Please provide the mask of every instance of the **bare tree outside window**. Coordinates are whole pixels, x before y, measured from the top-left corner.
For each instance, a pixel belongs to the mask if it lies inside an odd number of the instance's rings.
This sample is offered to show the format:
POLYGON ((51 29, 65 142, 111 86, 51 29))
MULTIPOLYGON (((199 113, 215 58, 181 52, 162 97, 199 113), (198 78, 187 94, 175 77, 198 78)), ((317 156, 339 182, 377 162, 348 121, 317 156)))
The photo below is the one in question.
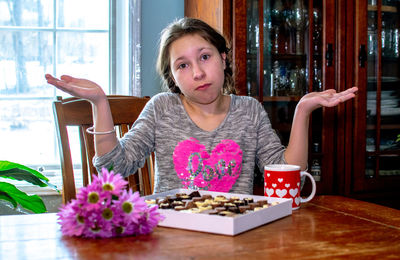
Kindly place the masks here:
MULTIPOLYGON (((44 73, 51 73, 57 76, 66 74, 93 79, 104 87, 107 94, 110 83, 110 34, 111 22, 110 7, 114 1, 104 0, 0 0, 0 158, 47 170, 50 176, 53 169, 59 174, 59 165, 58 150, 52 108, 52 102, 57 95, 66 95, 46 84, 44 73)), ((75 161, 79 162, 77 153, 75 161)))

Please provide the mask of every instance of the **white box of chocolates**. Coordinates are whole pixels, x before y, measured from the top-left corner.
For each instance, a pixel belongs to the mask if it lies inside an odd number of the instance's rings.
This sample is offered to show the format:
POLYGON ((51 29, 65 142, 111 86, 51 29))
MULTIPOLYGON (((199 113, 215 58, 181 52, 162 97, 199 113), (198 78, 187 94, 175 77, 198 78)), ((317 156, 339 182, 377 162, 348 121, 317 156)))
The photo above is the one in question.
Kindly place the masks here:
POLYGON ((292 199, 268 198, 263 196, 205 191, 196 191, 184 189, 175 189, 169 191, 155 194, 144 197, 148 204, 158 204, 160 213, 166 217, 158 226, 177 228, 205 232, 227 235, 233 236, 292 214, 292 199))

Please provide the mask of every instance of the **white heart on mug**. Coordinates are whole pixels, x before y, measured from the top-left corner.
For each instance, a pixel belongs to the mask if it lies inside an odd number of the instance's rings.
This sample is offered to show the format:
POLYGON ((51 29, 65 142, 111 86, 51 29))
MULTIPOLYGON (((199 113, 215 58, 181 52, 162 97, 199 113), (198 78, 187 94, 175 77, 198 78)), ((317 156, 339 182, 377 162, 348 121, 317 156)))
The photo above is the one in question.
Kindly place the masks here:
POLYGON ((267 188, 266 191, 268 197, 269 195, 269 197, 274 193, 274 189, 270 188, 272 189, 267 188))
POLYGON ((298 197, 294 198, 294 201, 296 205, 299 205, 300 203, 300 199, 301 198, 298 197))
POLYGON ((298 191, 298 190, 296 187, 295 189, 291 189, 289 190, 289 194, 293 197, 295 197, 297 195, 298 191))
POLYGON ((288 184, 287 182, 285 185, 286 188, 289 188, 290 186, 289 182, 288 184))
POLYGON ((297 182, 297 186, 299 187, 300 186, 300 182, 297 182))
POLYGON ((270 175, 271 174, 267 173, 267 177, 270 177, 270 175))
POLYGON ((280 184, 283 180, 283 178, 278 178, 278 182, 279 180, 280 184))
POLYGON ((273 183, 272 186, 274 188, 278 187, 277 186, 277 184, 273 183))
POLYGON ((280 190, 282 189, 276 189, 275 193, 280 197, 282 198, 283 197, 287 194, 287 190, 285 189, 280 190))

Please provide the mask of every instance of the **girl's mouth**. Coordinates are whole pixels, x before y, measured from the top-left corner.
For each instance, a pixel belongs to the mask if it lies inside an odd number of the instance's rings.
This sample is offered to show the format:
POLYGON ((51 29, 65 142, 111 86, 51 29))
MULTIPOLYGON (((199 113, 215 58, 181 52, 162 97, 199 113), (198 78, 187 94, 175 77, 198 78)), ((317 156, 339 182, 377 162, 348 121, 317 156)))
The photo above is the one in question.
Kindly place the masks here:
POLYGON ((198 90, 203 90, 208 88, 211 84, 205 84, 200 86, 199 86, 195 89, 198 90))

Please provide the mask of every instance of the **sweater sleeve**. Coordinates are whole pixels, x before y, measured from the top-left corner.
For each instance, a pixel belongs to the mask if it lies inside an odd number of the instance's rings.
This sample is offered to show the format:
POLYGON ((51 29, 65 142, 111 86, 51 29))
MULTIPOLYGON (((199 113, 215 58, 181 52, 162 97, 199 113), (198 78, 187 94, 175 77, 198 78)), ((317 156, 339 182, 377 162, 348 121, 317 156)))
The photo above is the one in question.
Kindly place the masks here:
POLYGON ((95 156, 93 159, 93 163, 98 171, 102 168, 108 168, 112 167, 114 172, 117 172, 126 177, 136 172, 138 168, 143 167, 146 159, 154 150, 155 117, 154 108, 154 98, 148 102, 138 118, 127 133, 119 140, 119 142, 113 150, 102 156, 95 156))
POLYGON ((284 157, 285 148, 282 144, 276 132, 272 127, 267 113, 261 104, 257 101, 257 110, 254 115, 257 115, 256 121, 258 122, 257 126, 258 138, 256 157, 256 162, 260 170, 263 171, 264 167, 269 164, 287 164, 284 157))

